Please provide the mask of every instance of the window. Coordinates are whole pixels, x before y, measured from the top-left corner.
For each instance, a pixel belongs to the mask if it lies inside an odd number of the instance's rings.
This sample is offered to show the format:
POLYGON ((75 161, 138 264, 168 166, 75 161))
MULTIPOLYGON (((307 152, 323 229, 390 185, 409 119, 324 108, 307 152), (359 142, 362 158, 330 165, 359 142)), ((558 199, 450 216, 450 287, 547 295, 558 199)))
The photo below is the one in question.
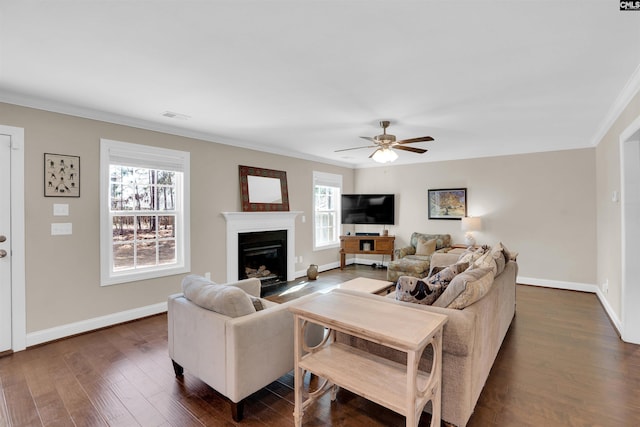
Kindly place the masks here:
POLYGON ((342 186, 342 176, 340 175, 318 172, 313 172, 314 190, 314 249, 322 249, 330 247, 335 247, 339 245, 340 223, 340 201, 342 186))
POLYGON ((101 144, 101 285, 109 285, 188 272, 190 268, 189 245, 189 152, 178 151, 102 139, 101 144))

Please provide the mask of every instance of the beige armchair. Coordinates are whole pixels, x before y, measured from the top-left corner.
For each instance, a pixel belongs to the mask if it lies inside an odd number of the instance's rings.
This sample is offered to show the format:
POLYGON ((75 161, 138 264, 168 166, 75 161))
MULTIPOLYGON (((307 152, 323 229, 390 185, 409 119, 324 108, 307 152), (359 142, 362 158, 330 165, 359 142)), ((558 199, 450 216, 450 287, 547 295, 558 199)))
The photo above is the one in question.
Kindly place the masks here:
MULTIPOLYGON (((294 369, 294 321, 288 306, 297 301, 280 304, 260 299, 264 309, 238 317, 231 317, 197 305, 182 294, 174 294, 168 298, 168 345, 176 376, 182 376, 184 370, 199 378, 230 401, 233 419, 238 422, 243 416, 243 399, 294 369)), ((260 280, 248 279, 225 285, 239 287, 253 297, 260 297, 260 280)), ((310 329, 307 336, 310 344, 320 342, 324 330, 310 329)))

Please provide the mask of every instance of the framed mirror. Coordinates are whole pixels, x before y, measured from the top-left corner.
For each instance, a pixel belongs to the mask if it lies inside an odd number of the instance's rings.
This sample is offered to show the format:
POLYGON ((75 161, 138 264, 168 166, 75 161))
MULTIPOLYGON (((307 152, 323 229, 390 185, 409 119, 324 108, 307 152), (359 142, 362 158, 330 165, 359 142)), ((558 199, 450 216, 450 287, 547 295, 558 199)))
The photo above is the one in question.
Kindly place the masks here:
POLYGON ((264 211, 289 211, 289 205, 286 172, 268 169, 239 165, 242 212, 264 211))

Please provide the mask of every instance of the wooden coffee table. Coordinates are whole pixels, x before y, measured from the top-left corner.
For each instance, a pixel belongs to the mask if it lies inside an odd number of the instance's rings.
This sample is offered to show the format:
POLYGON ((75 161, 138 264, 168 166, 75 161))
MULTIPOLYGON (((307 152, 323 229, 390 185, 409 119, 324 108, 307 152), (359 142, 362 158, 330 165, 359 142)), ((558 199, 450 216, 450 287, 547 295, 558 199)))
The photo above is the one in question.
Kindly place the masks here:
POLYGON ((394 283, 393 282, 362 277, 360 277, 344 282, 336 287, 340 289, 345 289, 380 295, 385 295, 392 291, 394 283))
POLYGON ((447 316, 397 304, 385 299, 356 293, 347 293, 336 290, 325 294, 320 294, 288 307, 294 314, 296 327, 295 340, 295 398, 294 423, 296 427, 301 427, 304 410, 326 392, 332 392, 332 401, 336 396, 336 386, 342 387, 405 416, 407 426, 417 427, 424 405, 432 401, 432 412, 431 427, 440 426, 441 408, 442 329, 447 320, 447 316), (336 331, 366 339, 405 352, 407 356, 407 364, 397 363, 335 341, 336 331), (304 343, 305 329, 309 322, 328 327, 329 332, 318 346, 310 348, 304 343), (310 392, 305 397, 303 376, 306 370, 324 379, 316 391, 310 392), (433 346, 433 360, 430 372, 424 372, 418 369, 418 362, 427 345, 433 346))

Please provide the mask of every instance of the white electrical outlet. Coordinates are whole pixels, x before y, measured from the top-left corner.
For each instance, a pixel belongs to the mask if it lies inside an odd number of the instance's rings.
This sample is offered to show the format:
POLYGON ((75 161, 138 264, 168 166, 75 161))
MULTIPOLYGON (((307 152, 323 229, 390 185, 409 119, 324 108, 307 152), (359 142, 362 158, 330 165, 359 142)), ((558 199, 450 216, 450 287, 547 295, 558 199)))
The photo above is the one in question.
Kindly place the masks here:
POLYGON ((72 223, 51 223, 51 235, 71 235, 72 233, 72 223))
POLYGON ((299 256, 299 263, 303 263, 303 257, 301 256, 299 256))
POLYGON ((609 287, 608 283, 608 279, 606 279, 602 286, 602 289, 605 294, 608 294, 608 287, 609 287))
POLYGON ((69 216, 69 205, 67 204, 54 204, 53 207, 53 215, 56 216, 69 216))
POLYGON ((205 271, 204 276, 207 280, 211 280, 211 274, 210 272, 206 272, 205 271))

